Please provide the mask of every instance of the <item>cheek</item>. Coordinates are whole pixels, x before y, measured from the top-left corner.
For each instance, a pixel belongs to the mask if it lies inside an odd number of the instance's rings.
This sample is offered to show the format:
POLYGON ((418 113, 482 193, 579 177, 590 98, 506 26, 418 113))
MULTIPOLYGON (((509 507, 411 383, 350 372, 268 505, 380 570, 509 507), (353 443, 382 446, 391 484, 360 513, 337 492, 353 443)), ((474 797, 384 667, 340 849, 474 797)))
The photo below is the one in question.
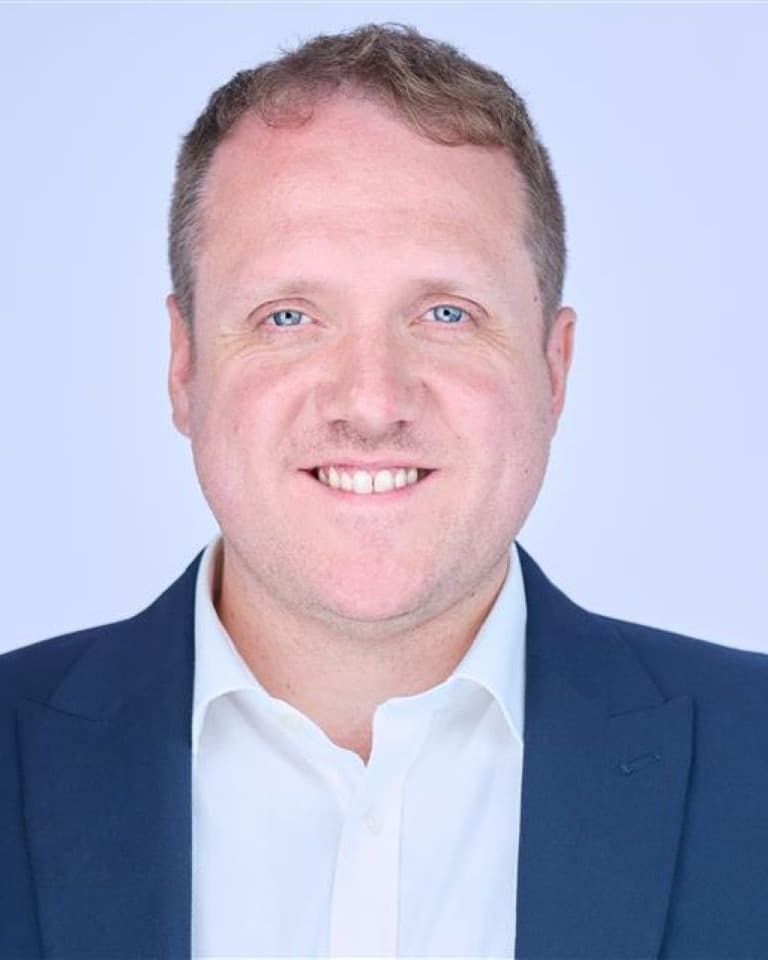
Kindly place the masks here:
POLYGON ((286 392, 281 383, 281 378, 252 367, 231 371, 220 371, 210 379, 205 390, 200 392, 196 421, 201 442, 219 449, 229 446, 233 453, 240 451, 246 460, 258 449, 274 442, 275 432, 281 428, 279 421, 287 406, 286 392))
POLYGON ((519 475, 537 467, 542 453, 546 451, 549 439, 547 382, 537 365, 521 371, 507 367, 502 370, 480 372, 463 380, 460 391, 454 391, 460 402, 454 404, 456 431, 464 438, 469 456, 483 462, 486 470, 490 470, 497 482, 502 475, 511 472, 519 475))
POLYGON ((255 371, 239 371, 237 376, 227 375, 227 371, 220 371, 216 377, 211 377, 196 393, 193 411, 192 446, 198 476, 207 499, 221 508, 242 498, 246 491, 254 489, 261 470, 272 462, 267 454, 274 456, 276 443, 280 433, 280 424, 275 422, 275 413, 280 407, 274 386, 257 375, 255 371))

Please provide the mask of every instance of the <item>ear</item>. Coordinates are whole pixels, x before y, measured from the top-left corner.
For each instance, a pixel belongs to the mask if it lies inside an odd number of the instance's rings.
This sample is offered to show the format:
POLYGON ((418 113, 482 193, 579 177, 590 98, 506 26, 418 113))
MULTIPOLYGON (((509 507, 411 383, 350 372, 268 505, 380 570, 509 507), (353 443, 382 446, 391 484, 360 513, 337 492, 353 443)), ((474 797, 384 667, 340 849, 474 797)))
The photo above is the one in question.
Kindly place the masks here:
POLYGON ((182 434, 188 437, 190 433, 189 424, 190 398, 193 375, 194 358, 193 354, 192 333, 180 310, 175 296, 171 294, 165 299, 170 321, 170 344, 171 348, 168 378, 168 386, 172 409, 173 423, 182 434))
POLYGON ((551 386, 551 412, 555 428, 560 417, 565 402, 566 384, 572 358, 576 318, 576 313, 569 307, 561 307, 554 317, 547 340, 546 354, 551 386))

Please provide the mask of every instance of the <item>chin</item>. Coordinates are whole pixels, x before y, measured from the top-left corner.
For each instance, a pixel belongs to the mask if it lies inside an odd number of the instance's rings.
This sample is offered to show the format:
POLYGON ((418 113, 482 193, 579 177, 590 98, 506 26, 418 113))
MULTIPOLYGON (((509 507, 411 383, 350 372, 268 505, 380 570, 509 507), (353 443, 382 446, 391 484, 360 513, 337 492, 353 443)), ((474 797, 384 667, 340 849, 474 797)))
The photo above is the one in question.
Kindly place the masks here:
POLYGON ((397 579, 378 577, 373 579, 357 576, 340 582, 315 584, 313 592, 316 604, 334 618, 372 623, 385 621, 407 616, 423 605, 426 591, 417 581, 401 575, 397 579))

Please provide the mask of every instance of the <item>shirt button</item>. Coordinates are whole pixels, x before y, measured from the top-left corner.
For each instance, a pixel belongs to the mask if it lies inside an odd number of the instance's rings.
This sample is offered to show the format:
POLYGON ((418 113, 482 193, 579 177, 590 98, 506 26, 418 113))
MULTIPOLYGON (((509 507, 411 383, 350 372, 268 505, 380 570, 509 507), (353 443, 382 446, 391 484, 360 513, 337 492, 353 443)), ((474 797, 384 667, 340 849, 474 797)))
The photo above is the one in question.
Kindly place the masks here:
POLYGON ((365 818, 364 822, 370 834, 375 836, 381 833, 383 826, 381 819, 372 813, 368 813, 365 818))

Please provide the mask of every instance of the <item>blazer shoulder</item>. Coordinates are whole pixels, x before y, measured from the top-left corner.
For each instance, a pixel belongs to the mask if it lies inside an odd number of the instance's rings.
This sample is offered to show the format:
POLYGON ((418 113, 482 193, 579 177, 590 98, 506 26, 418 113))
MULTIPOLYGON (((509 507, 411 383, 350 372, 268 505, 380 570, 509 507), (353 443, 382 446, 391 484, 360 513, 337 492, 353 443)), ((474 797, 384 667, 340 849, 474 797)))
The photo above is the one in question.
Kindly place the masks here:
POLYGON ((168 636, 175 627, 192 619, 196 577, 202 550, 174 582, 143 610, 130 617, 57 636, 20 647, 0 655, 0 708, 11 707, 26 699, 47 702, 64 678, 85 657, 90 657, 96 670, 115 674, 129 666, 130 651, 142 637, 151 646, 155 635, 168 636))
POLYGON ((661 691, 669 698, 690 692, 700 700, 732 704, 736 701, 758 697, 768 704, 768 654, 740 649, 669 631, 600 615, 592 615, 615 630, 656 681, 661 691))
POLYGON ((0 655, 0 704, 11 705, 25 699, 44 701, 48 699, 63 677, 94 644, 129 625, 134 617, 123 620, 92 627, 42 640, 17 648, 0 655))

